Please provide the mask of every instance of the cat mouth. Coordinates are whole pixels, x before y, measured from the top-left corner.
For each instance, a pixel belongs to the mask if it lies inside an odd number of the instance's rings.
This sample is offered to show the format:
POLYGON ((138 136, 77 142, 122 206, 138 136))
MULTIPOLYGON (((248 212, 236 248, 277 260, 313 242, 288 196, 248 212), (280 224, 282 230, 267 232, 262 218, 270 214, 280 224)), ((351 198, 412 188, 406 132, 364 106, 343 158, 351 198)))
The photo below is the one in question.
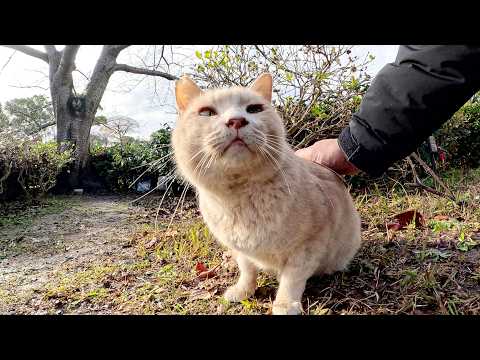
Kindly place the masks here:
POLYGON ((244 141, 244 140, 237 136, 237 137, 232 140, 225 148, 223 152, 224 153, 229 149, 232 147, 244 147, 248 150, 251 151, 247 144, 244 141))

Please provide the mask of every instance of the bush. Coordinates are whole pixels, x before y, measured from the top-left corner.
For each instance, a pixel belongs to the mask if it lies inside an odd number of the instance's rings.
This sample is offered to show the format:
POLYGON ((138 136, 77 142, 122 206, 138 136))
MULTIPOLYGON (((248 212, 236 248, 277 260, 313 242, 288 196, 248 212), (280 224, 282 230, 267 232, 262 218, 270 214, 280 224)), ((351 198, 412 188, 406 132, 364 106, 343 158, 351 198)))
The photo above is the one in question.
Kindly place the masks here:
POLYGON ((119 143, 109 147, 95 146, 91 149, 90 165, 97 174, 104 182, 106 186, 110 191, 119 192, 125 192, 132 188, 136 179, 147 180, 151 180, 152 186, 156 186, 158 176, 172 173, 174 166, 170 158, 170 128, 165 128, 153 133, 149 141, 134 140, 134 139, 122 144, 119 143))
POLYGON ((442 127, 436 134, 437 142, 446 151, 446 161, 449 167, 476 167, 480 166, 480 96, 476 95, 469 101, 458 111, 454 115, 449 121, 445 123, 442 127))
POLYGON ((272 74, 274 82, 273 103, 283 118, 290 143, 296 148, 306 147, 319 140, 338 136, 341 130, 348 124, 352 113, 356 111, 370 83, 370 77, 366 72, 366 67, 374 58, 371 54, 362 59, 352 53, 353 46, 335 45, 272 46, 256 45, 227 45, 214 47, 202 53, 196 52, 197 60, 191 70, 191 74, 201 87, 219 87, 236 85, 247 86, 260 74, 267 71, 272 74))
POLYGON ((60 173, 72 159, 72 151, 68 149, 62 153, 58 152, 56 142, 52 142, 42 143, 41 141, 30 138, 26 138, 18 135, 13 132, 2 132, 0 135, 0 195, 4 198, 13 198, 19 195, 17 190, 19 186, 27 197, 37 197, 46 194, 49 190, 55 186, 57 177, 60 173))

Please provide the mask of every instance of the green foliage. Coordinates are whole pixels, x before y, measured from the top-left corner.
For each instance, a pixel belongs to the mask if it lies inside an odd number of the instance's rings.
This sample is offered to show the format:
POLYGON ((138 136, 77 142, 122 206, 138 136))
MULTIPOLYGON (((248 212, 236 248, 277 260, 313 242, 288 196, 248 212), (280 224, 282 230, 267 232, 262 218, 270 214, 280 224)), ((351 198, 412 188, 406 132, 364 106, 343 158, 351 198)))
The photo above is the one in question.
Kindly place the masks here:
POLYGON ((94 125, 103 125, 107 123, 108 121, 107 117, 102 115, 98 116, 97 115, 94 119, 94 125))
POLYGON ((4 193, 9 185, 15 184, 20 185, 24 192, 29 197, 37 197, 46 193, 55 185, 57 176, 66 166, 72 159, 72 151, 68 147, 61 153, 57 150, 57 146, 56 142, 51 142, 43 143, 40 141, 22 137, 11 133, 5 132, 1 134, 0 147, 0 194, 4 193))
POLYGON ((174 166, 169 156, 170 150, 170 135, 171 131, 168 127, 159 130, 152 134, 150 140, 146 141, 131 139, 123 143, 118 143, 108 147, 96 145, 91 148, 91 164, 96 173, 104 180, 109 190, 119 192, 126 192, 132 187, 134 182, 141 176, 141 180, 151 179, 154 184, 159 175, 164 175, 172 171, 174 166))
POLYGON ((4 111, 3 110, 1 102, 0 105, 0 132, 3 128, 4 130, 9 124, 8 118, 4 111))
POLYGON ((193 67, 192 76, 202 87, 247 86, 259 75, 264 72, 269 72, 273 75, 274 88, 273 103, 283 118, 290 143, 296 147, 305 147, 321 139, 335 137, 348 122, 353 112, 357 110, 361 100, 370 82, 370 78, 366 71, 366 66, 372 59, 361 60, 351 54, 351 46, 339 46, 324 45, 284 46, 228 45, 213 47, 203 52, 196 51, 196 63, 193 67))
POLYGON ((5 105, 5 110, 8 116, 8 121, 10 126, 27 134, 34 134, 44 129, 46 125, 54 122, 54 115, 51 101, 46 97, 42 95, 33 95, 35 96, 24 98, 19 98, 8 101, 5 105))
POLYGON ((458 167, 476 167, 480 166, 480 96, 477 94, 452 116, 450 120, 444 124, 442 128, 436 133, 438 144, 446 151, 447 157, 447 162, 453 166, 458 167))

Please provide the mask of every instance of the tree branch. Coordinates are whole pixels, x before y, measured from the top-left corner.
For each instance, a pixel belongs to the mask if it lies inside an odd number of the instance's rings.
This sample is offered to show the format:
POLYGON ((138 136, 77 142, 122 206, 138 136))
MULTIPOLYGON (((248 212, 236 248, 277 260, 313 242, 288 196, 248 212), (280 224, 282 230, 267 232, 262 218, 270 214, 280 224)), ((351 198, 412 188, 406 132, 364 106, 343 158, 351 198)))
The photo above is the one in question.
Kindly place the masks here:
POLYGON ((48 63, 48 56, 47 54, 43 52, 24 45, 0 45, 2 46, 10 48, 21 52, 25 54, 42 60, 48 63))
POLYGON ((168 80, 178 80, 178 77, 175 76, 164 72, 153 70, 139 68, 131 66, 124 64, 116 64, 114 68, 114 71, 121 71, 138 74, 139 74, 162 77, 168 80))
POLYGON ((52 121, 41 125, 36 125, 39 127, 27 135, 32 135, 37 133, 51 126, 56 125, 56 121, 52 121))
POLYGON ((111 45, 110 47, 115 50, 119 52, 132 45, 111 45))
POLYGON ((6 62, 2 67, 0 70, 0 75, 1 75, 3 71, 7 66, 11 60, 14 55, 15 55, 16 51, 16 49, 10 56, 6 62))
POLYGON ((53 54, 54 54, 58 51, 57 50, 54 45, 44 45, 44 47, 49 57, 53 54))
POLYGON ((65 74, 74 69, 74 63, 76 55, 80 47, 80 45, 68 45, 63 49, 59 67, 58 66, 57 74, 58 78, 63 78, 65 74))
POLYGON ((10 87, 19 88, 36 88, 46 91, 49 89, 47 88, 36 85, 23 86, 19 85, 9 85, 10 87))

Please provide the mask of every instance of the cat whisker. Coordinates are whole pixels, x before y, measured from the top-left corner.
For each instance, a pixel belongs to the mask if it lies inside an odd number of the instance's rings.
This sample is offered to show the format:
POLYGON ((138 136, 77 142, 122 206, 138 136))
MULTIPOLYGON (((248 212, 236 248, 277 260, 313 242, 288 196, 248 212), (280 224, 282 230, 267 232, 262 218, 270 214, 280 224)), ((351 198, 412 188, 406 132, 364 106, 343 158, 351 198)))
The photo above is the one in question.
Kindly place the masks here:
POLYGON ((210 159, 205 168, 203 175, 205 175, 206 171, 210 168, 211 165, 215 164, 216 161, 219 155, 217 154, 219 153, 214 153, 216 154, 212 155, 210 159))
POLYGON ((138 198, 130 202, 130 204, 132 204, 138 201, 147 196, 159 188, 165 183, 168 181, 175 171, 175 169, 174 169, 166 175, 166 178, 155 187, 149 191, 138 198))
POLYGON ((253 127, 250 129, 255 132, 255 133, 267 138, 276 139, 282 141, 284 140, 284 137, 282 136, 271 134, 265 133, 253 127))
POLYGON ((164 237, 165 236, 173 222, 178 209, 181 203, 182 205, 185 197, 189 187, 189 184, 188 186, 184 186, 186 184, 186 180, 183 180, 182 184, 180 185, 185 187, 184 188, 179 198, 178 202, 172 215, 169 223, 164 233, 164 237), (183 201, 182 199, 183 197, 183 201))
MULTIPOLYGON (((267 139, 258 137, 259 136, 254 135, 254 138, 258 141, 260 141, 263 146, 267 147, 272 150, 279 154, 283 153, 282 152, 280 148, 281 146, 281 145, 277 143, 271 142, 267 139)), ((258 142, 257 143, 258 145, 258 142)))
POLYGON ((168 193, 168 192, 177 178, 178 174, 175 174, 175 175, 167 187, 163 196, 162 197, 157 209, 154 226, 155 228, 155 233, 157 233, 158 229, 158 218, 161 207, 165 198, 168 193))
POLYGON ((198 175, 200 173, 204 163, 208 160, 209 156, 207 153, 203 153, 203 155, 199 162, 197 164, 193 171, 194 174, 198 175), (198 169, 198 173, 197 171, 198 169))
POLYGON ((169 153, 161 158, 156 160, 149 164, 147 164, 144 166, 151 165, 143 172, 130 184, 128 188, 130 188, 146 173, 151 170, 160 163, 163 159, 168 158, 168 160, 166 160, 164 164, 168 164, 168 161, 172 159, 173 153, 169 152, 171 153, 169 153))
POLYGON ((286 178, 286 174, 285 173, 282 169, 280 165, 273 155, 269 153, 267 149, 261 149, 263 148, 257 145, 260 152, 260 153, 265 155, 266 157, 263 157, 267 160, 267 156, 270 161, 274 167, 274 168, 278 169, 287 188, 290 195, 292 194, 290 186, 286 178))

